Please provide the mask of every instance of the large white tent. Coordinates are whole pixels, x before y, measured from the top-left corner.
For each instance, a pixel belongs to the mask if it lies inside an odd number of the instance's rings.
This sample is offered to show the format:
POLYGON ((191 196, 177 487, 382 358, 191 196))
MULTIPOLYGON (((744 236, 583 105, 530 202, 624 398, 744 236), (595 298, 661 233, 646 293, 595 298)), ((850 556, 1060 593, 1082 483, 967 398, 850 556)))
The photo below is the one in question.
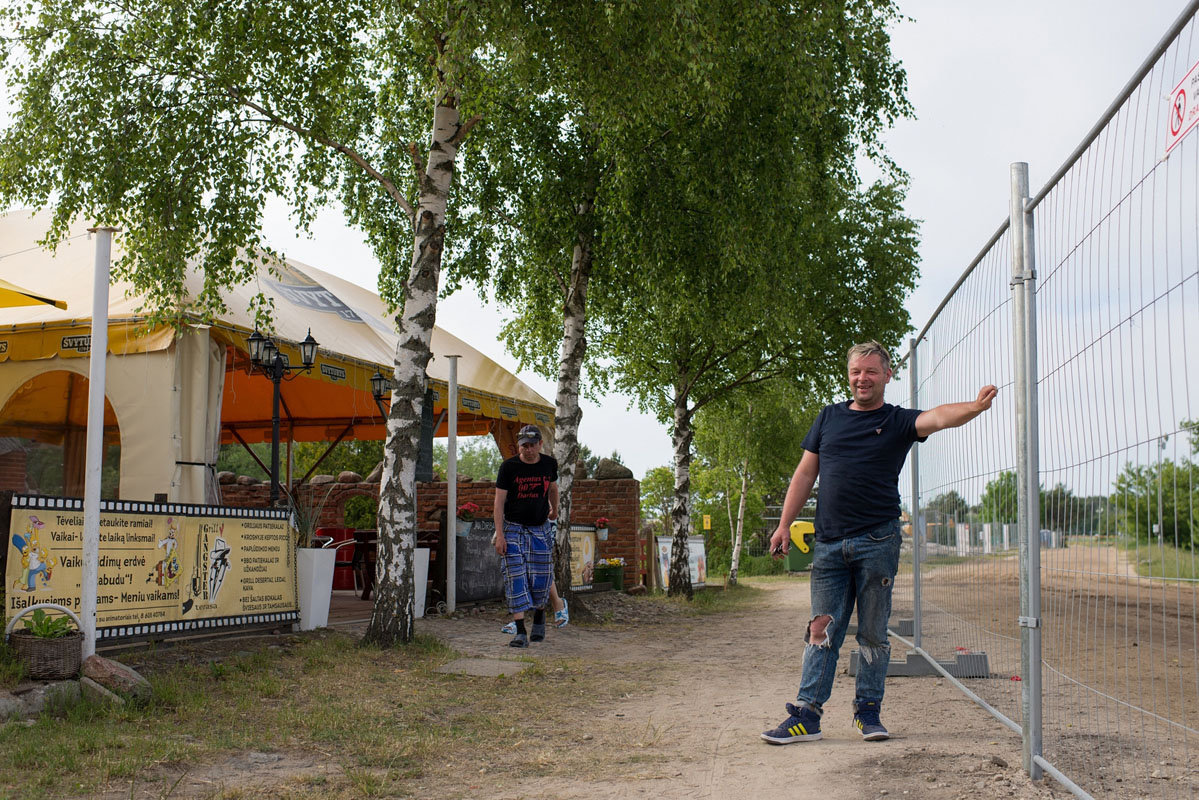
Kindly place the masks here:
MULTIPOLYGON (((164 499, 175 502, 215 502, 217 489, 212 470, 220 443, 271 441, 272 383, 250 365, 248 339, 254 328, 249 299, 260 291, 274 304, 275 341, 293 364, 300 364, 298 344, 310 332, 320 344, 314 370, 282 384, 282 440, 384 439, 386 427, 371 392, 370 377, 377 371, 390 376, 397 339, 390 314, 378 295, 316 268, 288 260, 261 269, 255 281, 224 294, 229 311, 211 324, 189 321, 180 333, 169 327, 147 328, 141 302, 126 283, 113 282, 109 294, 105 440, 121 443, 120 496, 124 499, 164 499)), ((0 277, 66 302, 69 311, 50 306, 0 308, 0 435, 63 444, 67 486, 82 484, 94 243, 81 222, 53 252, 36 244, 48 228, 48 215, 13 212, 0 216, 0 277)), ((493 434, 505 454, 515 453, 515 433, 523 423, 536 423, 548 433, 553 423, 553 406, 506 370, 457 337, 435 327, 432 339, 433 358, 428 367, 437 435, 445 434, 450 355, 459 355, 457 428, 460 435, 493 434)), ((114 240, 113 259, 121 256, 119 234, 114 240)), ((188 290, 199 288, 193 273, 188 290)))

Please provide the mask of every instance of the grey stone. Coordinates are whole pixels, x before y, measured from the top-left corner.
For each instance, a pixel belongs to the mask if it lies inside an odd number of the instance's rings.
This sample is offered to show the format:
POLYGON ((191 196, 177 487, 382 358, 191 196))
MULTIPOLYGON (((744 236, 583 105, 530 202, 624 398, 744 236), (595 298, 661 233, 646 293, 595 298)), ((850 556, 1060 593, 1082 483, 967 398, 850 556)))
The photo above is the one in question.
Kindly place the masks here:
POLYGON ((85 676, 80 679, 80 687, 81 695, 86 699, 94 703, 121 706, 125 705, 124 698, 106 688, 90 678, 85 676))
POLYGON ((237 477, 235 483, 242 486, 250 486, 257 485, 262 482, 256 477, 242 475, 237 477))
POLYGON ((599 463, 595 471, 594 478, 597 480, 606 480, 629 479, 633 479, 633 472, 625 466, 608 458, 602 458, 599 463))
POLYGON ((361 475, 348 469, 339 473, 337 477, 337 482, 344 484, 354 484, 363 482, 363 479, 361 475))
POLYGON ((312 485, 328 485, 336 482, 336 478, 334 476, 326 474, 319 474, 312 477, 309 482, 312 485))
POLYGON ((5 720, 15 716, 23 715, 24 705, 18 697, 7 691, 0 691, 0 720, 5 720))
POLYGON ((66 704, 78 700, 80 695, 79 682, 71 680, 66 681, 52 681, 20 684, 10 694, 21 706, 19 713, 23 718, 36 716, 55 704, 66 704))
POLYGON ((364 480, 364 482, 371 483, 380 483, 384 466, 384 462, 380 461, 364 480))
POLYGON ((223 485, 226 485, 235 483, 237 476, 232 471, 221 471, 217 473, 218 482, 223 485))

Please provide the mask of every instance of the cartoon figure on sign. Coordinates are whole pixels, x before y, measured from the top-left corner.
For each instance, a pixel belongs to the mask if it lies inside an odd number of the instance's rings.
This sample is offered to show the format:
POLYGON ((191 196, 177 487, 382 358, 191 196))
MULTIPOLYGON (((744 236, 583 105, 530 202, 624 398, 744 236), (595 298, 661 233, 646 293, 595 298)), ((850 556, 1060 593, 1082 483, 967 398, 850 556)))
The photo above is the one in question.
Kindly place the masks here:
POLYGON ((42 589, 50 588, 49 582, 53 571, 53 563, 50 551, 40 544, 40 533, 45 524, 32 514, 23 534, 13 534, 11 540, 14 547, 20 552, 22 569, 20 579, 14 584, 14 588, 19 588, 27 592, 35 591, 37 575, 42 575, 42 589))
MULTIPOLYGON (((209 553, 208 598, 209 602, 215 603, 226 573, 229 568, 229 554, 231 550, 223 536, 219 535, 214 540, 213 546, 209 553)), ((221 530, 223 534, 223 524, 221 530)))
POLYGON ((171 586, 179 575, 180 569, 177 553, 177 544, 178 522, 172 517, 167 517, 167 537, 158 542, 156 546, 164 549, 164 557, 157 562, 154 569, 147 578, 147 583, 152 581, 165 588, 171 586))
POLYGON ((670 543, 660 543, 659 548, 660 573, 663 583, 663 588, 668 588, 669 584, 670 562, 670 543))

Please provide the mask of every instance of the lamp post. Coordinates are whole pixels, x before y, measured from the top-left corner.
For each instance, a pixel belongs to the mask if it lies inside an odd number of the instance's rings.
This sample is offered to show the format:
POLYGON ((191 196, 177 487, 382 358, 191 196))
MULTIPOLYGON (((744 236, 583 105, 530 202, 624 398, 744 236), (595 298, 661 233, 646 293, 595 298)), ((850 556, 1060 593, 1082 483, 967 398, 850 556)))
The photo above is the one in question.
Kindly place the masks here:
POLYGON ((269 503, 273 506, 277 503, 280 493, 279 478, 280 408, 280 389, 282 380, 293 371, 309 372, 313 367, 318 343, 312 336, 310 328, 307 335, 300 345, 302 369, 291 366, 286 355, 280 353, 274 341, 262 336, 256 329, 249 338, 250 358, 252 363, 271 379, 273 385, 272 416, 271 486, 269 503))
POLYGON ((390 391, 390 381, 377 370, 370 379, 372 390, 372 395, 381 414, 385 422, 388 416, 388 410, 383 404, 382 399, 385 394, 390 391))

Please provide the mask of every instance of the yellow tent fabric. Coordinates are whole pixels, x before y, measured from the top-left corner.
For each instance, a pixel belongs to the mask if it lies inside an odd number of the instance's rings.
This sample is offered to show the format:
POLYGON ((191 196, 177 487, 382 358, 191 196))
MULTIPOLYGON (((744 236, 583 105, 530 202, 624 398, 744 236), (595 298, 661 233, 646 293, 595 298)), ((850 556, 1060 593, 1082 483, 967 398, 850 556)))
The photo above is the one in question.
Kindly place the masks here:
POLYGON ((0 280, 0 307, 13 307, 35 305, 51 305, 63 310, 67 309, 67 304, 63 301, 43 296, 4 280, 0 280))
MULTIPOLYGON (((271 440, 272 382, 249 364, 247 339, 253 329, 249 299, 260 291, 275 304, 275 342, 294 365, 299 363, 298 343, 310 332, 320 345, 314 370, 295 374, 281 386, 282 440, 327 441, 339 438, 384 439, 385 426, 369 388, 375 370, 390 375, 397 340, 388 311, 378 295, 314 267, 288 260, 261 270, 255 282, 224 294, 229 311, 211 325, 192 325, 183 336, 170 329, 146 330, 139 297, 130 294, 128 285, 114 281, 109 294, 109 377, 106 388, 122 433, 122 497, 130 498, 125 479, 129 444, 131 426, 177 439, 173 474, 186 473, 188 467, 212 463, 217 442, 271 440)), ((81 222, 52 253, 36 244, 48 227, 48 213, 13 212, 0 216, 0 280, 21 280, 36 274, 40 291, 64 300, 71 312, 46 305, 0 309, 0 435, 25 435, 34 425, 63 418, 65 398, 46 384, 46 372, 65 371, 86 377, 95 245, 81 222)), ((515 452, 515 431, 524 423, 538 423, 548 434, 553 425, 553 406, 513 375, 454 335, 435 327, 432 338, 433 359, 428 368, 439 434, 444 432, 450 355, 460 355, 458 429, 462 435, 494 434, 505 452, 515 452)), ((138 496, 145 494, 162 467, 160 453, 138 484, 138 496)), ((173 485, 153 492, 195 503, 197 490, 184 491, 173 485)), ((119 233, 114 239, 113 258, 121 256, 119 233)), ((187 285, 195 292, 200 282, 193 274, 187 285)))

